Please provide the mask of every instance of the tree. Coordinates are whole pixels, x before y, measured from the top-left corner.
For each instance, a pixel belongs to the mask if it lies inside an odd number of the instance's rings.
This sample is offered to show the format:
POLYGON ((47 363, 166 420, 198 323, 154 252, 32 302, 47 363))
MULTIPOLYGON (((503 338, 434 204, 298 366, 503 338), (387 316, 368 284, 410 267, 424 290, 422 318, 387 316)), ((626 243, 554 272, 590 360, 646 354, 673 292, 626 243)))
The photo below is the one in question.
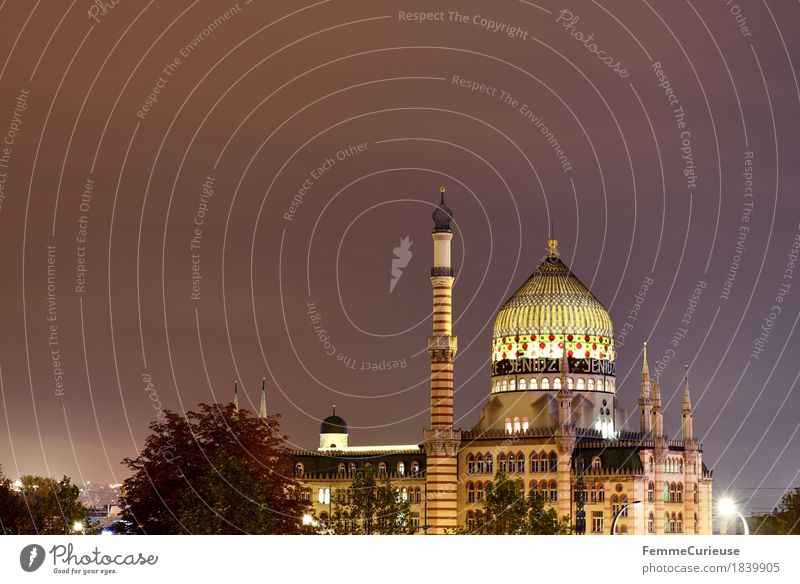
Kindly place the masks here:
POLYGON ((330 519, 332 531, 337 534, 406 534, 413 533, 413 527, 410 522, 410 504, 402 499, 399 489, 392 484, 385 474, 377 480, 373 465, 367 464, 362 471, 357 474, 348 490, 347 502, 343 504, 336 502, 330 519))
POLYGON ((784 535, 800 535, 800 488, 795 488, 794 490, 784 493, 775 515, 777 526, 777 533, 784 535))
POLYGON ((502 471, 495 474, 495 480, 487 486, 483 508, 475 513, 475 527, 459 527, 456 533, 465 534, 498 535, 551 535, 566 534, 570 532, 570 526, 568 518, 559 519, 556 510, 546 505, 546 499, 542 493, 532 492, 526 496, 524 483, 521 478, 511 480, 502 471))
POLYGON ((285 436, 280 436, 277 415, 262 420, 246 410, 237 410, 234 405, 200 404, 198 411, 189 411, 184 417, 165 409, 149 427, 152 432, 147 438, 143 449, 136 458, 127 458, 122 461, 134 474, 122 484, 121 518, 132 523, 134 533, 163 534, 240 534, 244 533, 277 534, 305 533, 309 529, 302 526, 302 518, 310 506, 302 500, 300 484, 292 478, 292 463, 285 436))
POLYGON ((52 478, 27 475, 22 477, 19 483, 14 484, 0 473, 0 528, 3 534, 30 535, 40 534, 45 535, 60 535, 73 533, 75 522, 85 523, 87 511, 83 504, 79 502, 80 489, 72 483, 70 478, 65 476, 60 480, 52 478))

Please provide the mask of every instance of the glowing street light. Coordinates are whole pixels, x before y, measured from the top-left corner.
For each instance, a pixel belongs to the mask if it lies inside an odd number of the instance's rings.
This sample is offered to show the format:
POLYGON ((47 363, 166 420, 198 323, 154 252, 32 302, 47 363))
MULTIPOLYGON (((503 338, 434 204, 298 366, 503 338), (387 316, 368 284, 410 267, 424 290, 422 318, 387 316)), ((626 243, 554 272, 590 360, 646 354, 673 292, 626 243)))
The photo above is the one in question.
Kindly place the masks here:
POLYGON ((725 517, 738 516, 742 521, 744 529, 744 535, 749 535, 749 526, 744 516, 738 510, 734 501, 730 498, 727 497, 720 500, 718 504, 718 508, 721 515, 725 517))
POLYGON ((84 524, 80 521, 75 521, 72 528, 75 533, 82 533, 84 529, 84 524))

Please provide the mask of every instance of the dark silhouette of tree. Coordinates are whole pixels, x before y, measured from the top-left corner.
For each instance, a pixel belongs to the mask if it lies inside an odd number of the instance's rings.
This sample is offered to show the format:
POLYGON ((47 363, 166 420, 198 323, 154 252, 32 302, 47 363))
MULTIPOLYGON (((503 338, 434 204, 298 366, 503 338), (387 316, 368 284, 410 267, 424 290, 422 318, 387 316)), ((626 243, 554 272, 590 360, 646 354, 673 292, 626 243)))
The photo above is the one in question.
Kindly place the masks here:
POLYGON ((568 518, 559 519, 556 510, 548 506, 544 494, 533 492, 526 496, 524 481, 520 478, 511 481, 503 472, 497 472, 494 480, 487 488, 482 509, 475 513, 475 528, 460 526, 456 532, 462 534, 501 535, 554 535, 570 533, 570 526, 568 518))
POLYGON ((80 489, 65 475, 61 480, 29 475, 20 478, 21 485, 15 485, 0 472, 0 530, 3 534, 30 535, 38 534, 49 535, 60 535, 73 533, 75 522, 85 523, 88 511, 79 501, 80 489))
POLYGON ((334 534, 406 534, 413 533, 413 527, 410 522, 410 506, 408 501, 403 501, 399 490, 386 475, 376 478, 376 473, 372 464, 366 464, 363 470, 357 474, 348 490, 348 496, 345 503, 334 503, 331 521, 331 528, 334 534))
POLYGON ((260 419, 247 410, 238 410, 231 404, 199 404, 198 411, 189 411, 185 417, 165 409, 160 415, 160 419, 150 424, 151 433, 137 458, 127 458, 122 461, 134 474, 124 482, 120 500, 122 518, 132 524, 134 533, 163 534, 199 533, 204 534, 293 534, 309 532, 309 528, 302 526, 302 517, 308 510, 309 504, 301 499, 301 485, 292 478, 292 463, 285 436, 280 435, 277 416, 260 419))

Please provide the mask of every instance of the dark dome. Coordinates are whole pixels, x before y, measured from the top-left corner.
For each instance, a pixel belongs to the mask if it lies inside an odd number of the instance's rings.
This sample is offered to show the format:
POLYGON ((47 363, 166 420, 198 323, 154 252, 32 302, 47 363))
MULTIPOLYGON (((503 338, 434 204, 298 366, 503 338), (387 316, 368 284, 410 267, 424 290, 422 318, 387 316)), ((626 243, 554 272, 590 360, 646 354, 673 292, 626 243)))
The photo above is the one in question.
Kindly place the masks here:
POLYGON ((440 191, 441 195, 441 202, 434 211, 432 215, 435 225, 434 232, 451 232, 450 223, 453 218, 453 212, 445 205, 444 196, 445 188, 441 187, 440 191))
POLYGON ((322 421, 320 432, 322 434, 347 434, 348 432, 346 422, 340 417, 334 414, 334 415, 329 416, 322 421))

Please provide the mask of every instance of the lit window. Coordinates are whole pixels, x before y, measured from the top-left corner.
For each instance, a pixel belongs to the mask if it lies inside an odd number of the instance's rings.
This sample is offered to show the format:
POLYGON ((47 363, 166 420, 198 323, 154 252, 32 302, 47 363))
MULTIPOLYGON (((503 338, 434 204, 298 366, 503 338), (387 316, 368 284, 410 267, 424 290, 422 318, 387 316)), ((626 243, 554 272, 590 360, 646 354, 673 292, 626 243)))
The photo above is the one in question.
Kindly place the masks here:
POLYGON ((405 475, 405 463, 401 461, 397 463, 397 471, 398 475, 403 476, 405 475))
POLYGON ((537 388, 537 379, 535 378, 531 378, 530 381, 530 389, 532 390, 536 390, 537 388))
POLYGON ((515 417, 514 420, 514 431, 518 433, 519 432, 521 431, 521 423, 519 417, 515 417))
POLYGON ((516 389, 516 381, 515 379, 511 379, 509 382, 509 390, 511 391, 515 391, 516 389))
POLYGON ((590 378, 587 382, 587 389, 591 391, 593 391, 595 388, 595 384, 594 379, 592 379, 590 378))
POLYGON ((585 388, 585 380, 582 378, 578 378, 577 383, 577 390, 584 390, 585 388))
POLYGON ((553 381, 553 389, 561 389, 561 379, 560 377, 556 377, 553 381))
POLYGON ((545 378, 547 377, 541 379, 541 389, 544 390, 548 390, 549 388, 549 378, 545 378))
POLYGON ((503 392, 507 391, 508 387, 508 383, 507 380, 503 379, 501 383, 501 391, 503 392))
POLYGON ((348 467, 348 470, 350 474, 354 474, 355 473, 357 468, 356 463, 350 463, 348 467))
POLYGON ((516 459, 514 454, 510 453, 508 456, 508 473, 512 473, 516 472, 516 459))
POLYGON ((523 432, 527 432, 529 428, 529 421, 527 416, 525 416, 524 418, 523 416, 522 428, 523 432))
POLYGON ((603 533, 604 529, 603 511, 592 511, 592 533, 603 533))
POLYGON ((601 460, 599 456, 596 456, 592 458, 592 463, 591 461, 592 469, 593 471, 597 471, 601 470, 601 460))
POLYGON ((378 466, 378 470, 379 474, 386 474, 387 470, 387 466, 385 462, 380 462, 378 466))
POLYGON ((498 456, 498 468, 499 472, 506 472, 506 462, 505 455, 502 454, 498 456))
POLYGON ((412 461, 411 466, 411 474, 415 474, 419 473, 420 469, 420 466, 418 461, 412 461))
POLYGON ((408 501, 408 494, 407 489, 408 488, 404 487, 402 489, 402 501, 404 502, 408 501))
POLYGON ((330 488, 320 488, 318 491, 318 504, 330 504, 330 488))
POLYGON ((574 389, 574 379, 571 377, 570 376, 567 380, 567 385, 569 389, 574 389))
POLYGON ((527 389, 526 380, 525 378, 521 378, 519 381, 519 389, 523 391, 527 389))
POLYGON ((512 424, 511 418, 506 418, 505 423, 505 429, 506 433, 511 434, 513 429, 512 424))

